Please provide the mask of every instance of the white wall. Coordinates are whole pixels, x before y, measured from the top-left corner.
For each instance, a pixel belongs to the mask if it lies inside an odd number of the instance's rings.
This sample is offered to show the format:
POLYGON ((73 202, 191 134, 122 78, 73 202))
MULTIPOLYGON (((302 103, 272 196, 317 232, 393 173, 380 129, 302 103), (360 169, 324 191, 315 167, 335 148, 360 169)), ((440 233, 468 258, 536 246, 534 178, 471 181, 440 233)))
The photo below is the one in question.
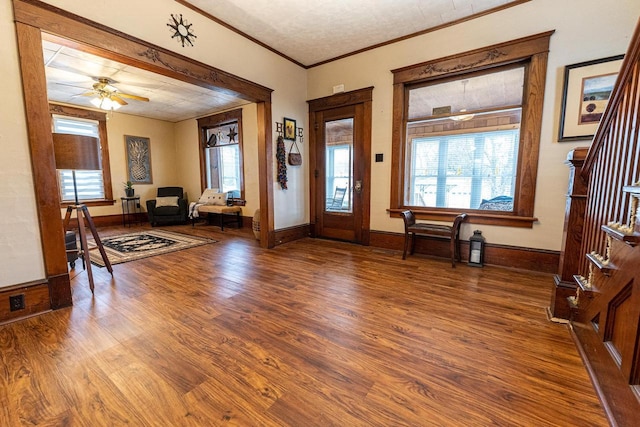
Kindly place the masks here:
POLYGON ((568 175, 568 167, 563 163, 568 152, 575 147, 589 145, 589 141, 558 144, 557 139, 564 65, 625 53, 640 13, 640 0, 620 0, 604 2, 600 0, 535 0, 512 8, 437 31, 310 69, 308 75, 308 94, 310 99, 331 95, 333 85, 344 84, 347 91, 374 85, 373 100, 372 153, 384 153, 384 163, 372 163, 372 181, 371 230, 402 232, 402 220, 389 217, 385 209, 389 208, 390 192, 392 117, 392 74, 390 70, 551 30, 556 30, 551 39, 545 96, 537 188, 534 215, 540 220, 530 229, 483 226, 463 224, 462 237, 467 239, 474 229, 481 229, 488 242, 525 247, 560 250, 561 244, 568 175))

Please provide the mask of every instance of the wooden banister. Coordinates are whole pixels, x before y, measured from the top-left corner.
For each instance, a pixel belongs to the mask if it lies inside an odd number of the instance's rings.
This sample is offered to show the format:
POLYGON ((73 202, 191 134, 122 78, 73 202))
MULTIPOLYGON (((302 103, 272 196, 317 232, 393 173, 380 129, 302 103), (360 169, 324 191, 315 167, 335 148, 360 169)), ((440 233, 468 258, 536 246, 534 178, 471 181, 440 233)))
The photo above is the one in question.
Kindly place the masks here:
POLYGON ((576 290, 575 294, 567 299, 572 333, 590 375, 612 425, 634 425, 640 409, 640 308, 640 213, 638 209, 640 191, 640 20, 628 49, 610 99, 580 172, 580 176, 587 185, 586 200, 582 222, 576 218, 583 206, 577 206, 573 212, 568 208, 566 213, 565 232, 571 232, 571 223, 581 225, 580 230, 579 245, 573 240, 563 239, 562 263, 552 298, 552 314, 562 310, 557 298, 573 286, 576 290), (576 285, 569 285, 567 280, 573 268, 576 285))

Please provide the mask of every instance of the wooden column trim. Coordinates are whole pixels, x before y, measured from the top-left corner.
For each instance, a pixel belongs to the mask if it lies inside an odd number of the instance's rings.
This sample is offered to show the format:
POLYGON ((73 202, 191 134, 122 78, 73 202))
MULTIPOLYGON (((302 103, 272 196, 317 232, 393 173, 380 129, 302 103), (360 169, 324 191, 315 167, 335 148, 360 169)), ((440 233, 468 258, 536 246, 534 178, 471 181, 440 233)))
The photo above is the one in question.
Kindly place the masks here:
POLYGON ((34 182, 34 187, 44 260, 45 274, 50 284, 50 299, 52 309, 71 305, 72 303, 64 240, 64 231, 62 225, 52 138, 49 106, 46 97, 47 90, 42 49, 41 33, 38 28, 20 23, 15 23, 19 50, 19 60, 22 76, 28 136, 34 182))

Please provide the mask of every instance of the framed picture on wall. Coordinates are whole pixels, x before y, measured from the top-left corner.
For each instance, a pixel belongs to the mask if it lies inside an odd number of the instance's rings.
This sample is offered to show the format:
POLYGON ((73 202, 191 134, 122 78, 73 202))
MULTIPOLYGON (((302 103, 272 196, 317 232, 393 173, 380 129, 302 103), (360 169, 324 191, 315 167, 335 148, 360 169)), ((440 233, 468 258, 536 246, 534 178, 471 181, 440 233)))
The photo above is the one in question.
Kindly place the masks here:
POLYGON ((295 141, 296 139, 296 121, 292 119, 286 118, 285 117, 283 121, 284 123, 284 139, 289 140, 295 141))
POLYGON ((135 184, 151 184, 152 182, 151 162, 150 149, 150 139, 145 137, 133 136, 125 135, 125 146, 128 176, 128 180, 135 184))
POLYGON ((569 141, 589 139, 593 137, 599 124, 612 92, 624 55, 619 55, 565 66, 563 93, 562 99, 558 141, 562 142, 569 141))

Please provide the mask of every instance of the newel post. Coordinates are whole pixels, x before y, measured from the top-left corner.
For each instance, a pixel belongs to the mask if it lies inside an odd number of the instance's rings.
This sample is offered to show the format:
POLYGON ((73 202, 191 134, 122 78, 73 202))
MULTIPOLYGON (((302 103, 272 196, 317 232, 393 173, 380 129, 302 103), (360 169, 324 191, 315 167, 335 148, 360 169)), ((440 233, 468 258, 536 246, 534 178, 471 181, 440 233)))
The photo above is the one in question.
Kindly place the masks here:
POLYGON ((558 273, 554 277, 549 312, 551 320, 568 320, 570 316, 570 307, 566 298, 575 294, 577 285, 573 279, 573 275, 579 271, 579 264, 584 255, 581 251, 581 245, 587 194, 587 184, 581 176, 582 167, 589 148, 576 148, 568 153, 566 163, 570 168, 568 187, 568 192, 566 200, 562 246, 558 273))

